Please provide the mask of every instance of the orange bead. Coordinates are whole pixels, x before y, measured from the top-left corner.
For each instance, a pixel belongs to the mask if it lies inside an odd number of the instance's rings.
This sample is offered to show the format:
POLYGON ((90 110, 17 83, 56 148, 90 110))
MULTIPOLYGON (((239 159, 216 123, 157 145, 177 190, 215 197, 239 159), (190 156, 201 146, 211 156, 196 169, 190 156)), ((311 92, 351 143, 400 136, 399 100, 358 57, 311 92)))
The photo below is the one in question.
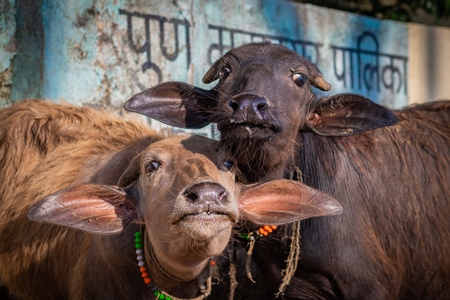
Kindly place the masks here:
POLYGON ((215 266, 216 264, 216 263, 213 259, 210 263, 211 266, 215 266))
POLYGON ((268 236, 269 232, 265 231, 262 233, 264 236, 268 236))
POLYGON ((274 225, 273 225, 270 227, 274 230, 278 227, 274 225))
POLYGON ((258 230, 260 234, 264 234, 265 231, 262 227, 258 229, 258 230))
POLYGON ((271 227, 267 225, 266 225, 262 228, 265 228, 263 229, 269 233, 273 233, 271 232, 273 231, 271 227))
POLYGON ((146 272, 146 268, 145 267, 141 267, 140 270, 141 274, 142 273, 146 272))
POLYGON ((148 273, 142 273, 142 277, 145 278, 149 277, 148 276, 148 273))
POLYGON ((150 278, 144 278, 144 282, 147 284, 150 284, 151 280, 150 278))

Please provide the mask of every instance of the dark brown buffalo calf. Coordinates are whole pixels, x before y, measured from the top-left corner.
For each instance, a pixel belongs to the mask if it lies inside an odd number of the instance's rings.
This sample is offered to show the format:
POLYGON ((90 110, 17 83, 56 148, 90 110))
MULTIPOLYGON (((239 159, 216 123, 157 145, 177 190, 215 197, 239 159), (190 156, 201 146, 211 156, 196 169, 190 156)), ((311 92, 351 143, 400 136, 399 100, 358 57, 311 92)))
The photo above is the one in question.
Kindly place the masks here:
MULTIPOLYGON (((301 252, 296 273, 284 291, 284 299, 450 299, 450 176, 450 102, 429 103, 396 111, 390 111, 358 95, 344 94, 320 98, 313 93, 311 86, 327 91, 330 87, 316 67, 296 53, 282 46, 268 43, 254 43, 233 49, 217 61, 202 79, 206 83, 219 81, 210 91, 177 82, 162 83, 133 97, 124 107, 175 126, 197 128, 213 122, 218 124, 223 147, 232 153, 250 183, 280 178, 295 178, 332 195, 343 205, 343 215, 327 218, 313 218, 301 222, 301 252)), ((261 239, 255 246, 254 257, 261 269, 268 275, 268 282, 257 282, 253 289, 269 287, 270 295, 276 292, 282 279, 281 270, 286 268, 285 260, 289 247, 288 240, 261 239)))
POLYGON ((237 171, 226 152, 216 152, 217 141, 198 136, 179 135, 163 138, 143 124, 123 120, 109 113, 66 105, 59 105, 41 101, 27 101, 0 110, 0 282, 17 299, 153 299, 157 293, 185 298, 205 297, 211 293, 211 279, 210 262, 221 254, 231 238, 232 229, 240 218, 261 224, 282 224, 304 218, 341 213, 341 207, 333 198, 305 185, 287 180, 280 180, 246 186, 235 182, 237 171))

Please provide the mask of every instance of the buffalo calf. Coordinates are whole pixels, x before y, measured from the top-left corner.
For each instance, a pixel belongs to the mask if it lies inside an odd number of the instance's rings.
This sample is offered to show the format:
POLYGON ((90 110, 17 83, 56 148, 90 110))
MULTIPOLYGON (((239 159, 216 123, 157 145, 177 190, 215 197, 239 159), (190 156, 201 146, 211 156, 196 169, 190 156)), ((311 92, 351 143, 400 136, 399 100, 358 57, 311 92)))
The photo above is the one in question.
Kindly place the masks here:
POLYGON ((250 183, 282 178, 294 178, 335 197, 343 206, 343 215, 326 218, 313 218, 301 222, 301 251, 297 269, 288 286, 280 285, 286 257, 290 245, 281 233, 278 239, 262 239, 256 243, 253 257, 264 273, 269 275, 267 282, 257 281, 259 288, 269 287, 270 296, 279 289, 285 299, 450 299, 450 147, 450 101, 423 104, 397 111, 391 111, 359 95, 343 94, 317 98, 311 86, 327 92, 331 88, 316 66, 286 47, 269 43, 253 43, 233 49, 215 62, 202 80, 206 83, 218 82, 211 90, 204 90, 181 82, 166 82, 142 92, 126 103, 125 107, 174 126, 197 128, 216 122, 221 134, 220 144, 235 157, 238 166, 250 183))
POLYGON ((235 182, 239 172, 227 151, 216 152, 218 142, 200 136, 178 135, 164 138, 142 124, 123 120, 111 114, 90 109, 39 101, 26 101, 0 111, 0 153, 1 175, 0 196, 0 283, 7 288, 12 296, 19 299, 149 299, 159 294, 163 297, 205 297, 211 293, 211 262, 220 255, 230 240, 234 225, 240 220, 247 220, 257 224, 282 224, 305 218, 338 214, 342 208, 332 197, 302 184, 286 180, 276 180, 262 184, 244 185, 235 182))

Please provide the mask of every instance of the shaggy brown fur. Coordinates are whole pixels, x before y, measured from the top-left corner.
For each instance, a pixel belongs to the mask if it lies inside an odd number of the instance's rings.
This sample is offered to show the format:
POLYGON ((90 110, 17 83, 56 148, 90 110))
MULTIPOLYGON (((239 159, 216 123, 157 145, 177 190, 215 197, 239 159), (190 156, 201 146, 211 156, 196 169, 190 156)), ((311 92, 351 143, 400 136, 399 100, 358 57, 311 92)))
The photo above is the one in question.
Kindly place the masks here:
MULTIPOLYGON (((340 297, 346 299, 448 299, 450 295, 450 222, 446 216, 450 213, 450 126, 450 101, 419 105, 395 113, 400 120, 397 125, 348 137, 319 137, 311 133, 304 133, 299 136, 302 145, 297 163, 304 173, 305 182, 335 196, 343 204, 344 212, 341 218, 313 219, 302 222, 302 251, 297 272, 285 294, 287 298, 313 298, 340 297)), ((267 242, 257 250, 255 255, 261 262, 274 246, 267 242)), ((266 266, 282 268, 284 264, 281 259, 271 264, 264 260, 266 266)))
MULTIPOLYGON (((69 272, 73 267, 85 265, 90 257, 68 256, 64 254, 80 246, 79 252, 89 252, 88 243, 81 243, 79 232, 61 227, 54 227, 29 221, 27 217, 28 210, 32 203, 63 188, 79 183, 101 181, 108 184, 116 184, 118 179, 133 157, 151 143, 163 137, 143 123, 129 122, 110 113, 68 105, 60 106, 49 102, 29 100, 0 111, 0 234, 2 241, 0 245, 0 283, 6 283, 14 297, 28 299, 54 299, 55 295, 69 295, 68 285, 55 285, 51 278, 59 278, 69 282, 73 273, 69 272), (64 261, 64 264, 54 264, 53 261, 64 261), (106 167, 107 172, 96 173, 106 167)), ((110 273, 112 266, 101 271, 110 273)))

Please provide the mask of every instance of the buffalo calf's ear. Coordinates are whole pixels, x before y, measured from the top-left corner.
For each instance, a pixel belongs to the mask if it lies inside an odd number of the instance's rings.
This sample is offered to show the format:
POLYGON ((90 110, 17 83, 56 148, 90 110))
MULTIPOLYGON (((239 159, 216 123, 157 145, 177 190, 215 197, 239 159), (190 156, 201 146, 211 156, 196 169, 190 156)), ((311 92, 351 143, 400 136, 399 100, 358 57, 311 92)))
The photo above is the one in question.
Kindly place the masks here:
POLYGON ((124 190, 110 186, 94 184, 82 184, 65 189, 44 198, 32 206, 28 214, 28 216, 31 220, 70 227, 94 233, 103 234, 113 234, 121 232, 127 225, 135 220, 137 216, 137 212, 135 201, 130 198, 130 194, 124 190))
POLYGON ((165 82, 144 91, 134 96, 124 104, 126 110, 139 113, 169 125, 182 128, 193 128, 191 129, 201 128, 213 122, 214 113, 217 106, 217 99, 216 101, 217 92, 213 90, 204 90, 182 82, 165 82))
POLYGON ((220 59, 216 61, 212 66, 204 75, 202 79, 202 82, 206 84, 208 84, 220 79, 220 71, 223 67, 227 66, 227 63, 222 59, 220 59))
POLYGON ((313 217, 336 215, 342 213, 342 207, 335 199, 327 194, 296 181, 282 179, 272 181, 265 183, 242 187, 239 199, 239 207, 242 218, 258 225, 270 224, 275 225, 279 225, 313 217))
POLYGON ((306 127, 319 135, 328 136, 348 136, 360 133, 382 127, 394 125, 399 121, 392 111, 375 103, 368 99, 362 96, 354 94, 339 94, 328 98, 320 99, 315 103, 313 103, 307 115, 306 127))
POLYGON ((128 167, 121 176, 118 181, 117 185, 120 187, 125 187, 129 185, 138 179, 140 175, 140 165, 142 154, 143 153, 141 153, 134 157, 132 161, 128 167))

